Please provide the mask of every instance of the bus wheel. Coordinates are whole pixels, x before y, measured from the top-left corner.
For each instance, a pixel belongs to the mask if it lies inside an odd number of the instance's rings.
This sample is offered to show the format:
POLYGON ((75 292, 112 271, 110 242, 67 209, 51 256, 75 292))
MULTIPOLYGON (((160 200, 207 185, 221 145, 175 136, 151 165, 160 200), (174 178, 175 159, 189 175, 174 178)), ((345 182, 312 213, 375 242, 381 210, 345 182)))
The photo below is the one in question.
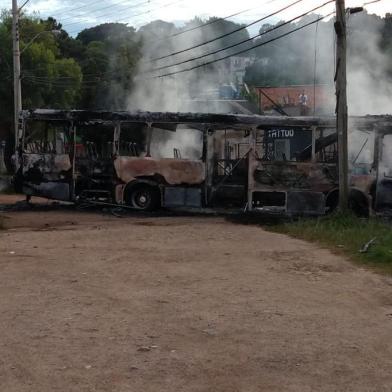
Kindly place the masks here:
POLYGON ((327 195, 326 200, 326 213, 328 214, 332 213, 336 211, 339 203, 339 191, 335 189, 336 190, 333 190, 327 195))
POLYGON ((158 188, 148 184, 142 183, 134 185, 125 191, 125 200, 126 204, 136 209, 144 211, 151 211, 157 209, 159 206, 160 196, 160 192, 158 188))
POLYGON ((365 194, 362 192, 356 189, 351 189, 349 195, 349 207, 354 213, 356 216, 361 217, 368 218, 369 216, 369 201, 365 194))
MULTIPOLYGON (((349 195, 348 200, 349 208, 356 216, 361 217, 369 217, 369 203, 368 199, 364 193, 352 187, 349 191, 349 195)), ((332 190, 327 196, 326 200, 327 214, 335 211, 338 209, 339 201, 339 190, 332 190)))

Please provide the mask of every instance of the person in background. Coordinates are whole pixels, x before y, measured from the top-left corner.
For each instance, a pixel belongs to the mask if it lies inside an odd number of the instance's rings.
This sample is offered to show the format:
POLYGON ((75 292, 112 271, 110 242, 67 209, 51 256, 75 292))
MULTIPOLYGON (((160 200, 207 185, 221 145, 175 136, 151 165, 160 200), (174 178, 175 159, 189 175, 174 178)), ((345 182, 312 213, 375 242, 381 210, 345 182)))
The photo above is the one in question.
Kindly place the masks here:
POLYGON ((305 90, 303 90, 301 94, 299 96, 300 114, 302 116, 304 116, 308 114, 308 97, 305 92, 305 90))

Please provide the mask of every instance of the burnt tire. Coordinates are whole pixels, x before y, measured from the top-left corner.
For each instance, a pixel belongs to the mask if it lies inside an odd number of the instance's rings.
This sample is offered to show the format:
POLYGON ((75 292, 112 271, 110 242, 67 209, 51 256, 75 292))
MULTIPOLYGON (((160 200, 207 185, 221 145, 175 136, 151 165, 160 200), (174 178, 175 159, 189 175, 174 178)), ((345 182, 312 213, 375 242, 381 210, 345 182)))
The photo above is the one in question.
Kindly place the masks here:
POLYGON ((349 198, 348 202, 349 204, 349 208, 353 211, 355 215, 359 217, 368 218, 369 216, 369 201, 365 194, 362 193, 362 192, 355 189, 351 189, 349 194, 349 198))
POLYGON ((145 183, 139 183, 141 184, 136 184, 126 189, 125 194, 125 203, 129 206, 138 210, 145 211, 152 211, 157 209, 160 205, 160 192, 159 188, 145 183))
MULTIPOLYGON (((348 203, 349 208, 356 216, 361 217, 365 217, 365 218, 369 217, 369 201, 364 193, 356 189, 353 188, 349 190, 348 203)), ((339 204, 339 190, 334 190, 327 195, 326 204, 327 210, 327 214, 335 212, 338 208, 339 204)))
POLYGON ((330 214, 336 211, 338 207, 339 201, 339 191, 337 190, 333 190, 327 195, 326 200, 326 214, 330 214))

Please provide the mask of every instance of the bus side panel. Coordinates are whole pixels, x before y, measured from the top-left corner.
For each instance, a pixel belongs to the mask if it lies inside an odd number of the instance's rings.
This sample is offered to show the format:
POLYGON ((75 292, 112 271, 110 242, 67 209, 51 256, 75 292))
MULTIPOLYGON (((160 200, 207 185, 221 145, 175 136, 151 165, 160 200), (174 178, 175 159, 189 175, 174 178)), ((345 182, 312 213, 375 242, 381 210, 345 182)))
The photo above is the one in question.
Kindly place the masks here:
POLYGON ((199 185, 203 183, 205 179, 205 166, 203 162, 199 160, 192 160, 165 158, 157 159, 145 157, 141 158, 135 157, 126 157, 122 156, 115 159, 114 164, 117 175, 124 183, 128 183, 140 177, 149 177, 160 176, 167 184, 174 185, 199 185))
POLYGON ((72 175, 72 167, 69 154, 42 154, 24 153, 21 171, 23 178, 23 183, 22 190, 24 194, 46 197, 52 199, 67 201, 71 199, 70 190, 70 186, 72 175))

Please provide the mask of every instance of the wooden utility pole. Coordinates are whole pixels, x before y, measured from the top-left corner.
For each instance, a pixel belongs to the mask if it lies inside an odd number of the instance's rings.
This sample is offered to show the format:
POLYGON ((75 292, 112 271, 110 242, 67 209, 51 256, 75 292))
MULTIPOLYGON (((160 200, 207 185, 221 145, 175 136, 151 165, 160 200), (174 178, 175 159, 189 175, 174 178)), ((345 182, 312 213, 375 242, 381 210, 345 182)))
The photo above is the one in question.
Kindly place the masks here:
POLYGON ((338 139, 339 171, 339 207, 342 212, 348 209, 348 120, 347 97, 347 85, 346 64, 347 48, 346 25, 346 15, 345 0, 336 0, 336 15, 335 30, 337 38, 336 59, 336 73, 335 77, 336 89, 336 120, 338 139))
POLYGON ((12 27, 13 49, 14 92, 14 126, 15 148, 16 150, 18 143, 18 130, 19 114, 22 109, 21 85, 20 70, 20 60, 19 37, 19 22, 20 10, 17 4, 17 0, 12 0, 12 27))

